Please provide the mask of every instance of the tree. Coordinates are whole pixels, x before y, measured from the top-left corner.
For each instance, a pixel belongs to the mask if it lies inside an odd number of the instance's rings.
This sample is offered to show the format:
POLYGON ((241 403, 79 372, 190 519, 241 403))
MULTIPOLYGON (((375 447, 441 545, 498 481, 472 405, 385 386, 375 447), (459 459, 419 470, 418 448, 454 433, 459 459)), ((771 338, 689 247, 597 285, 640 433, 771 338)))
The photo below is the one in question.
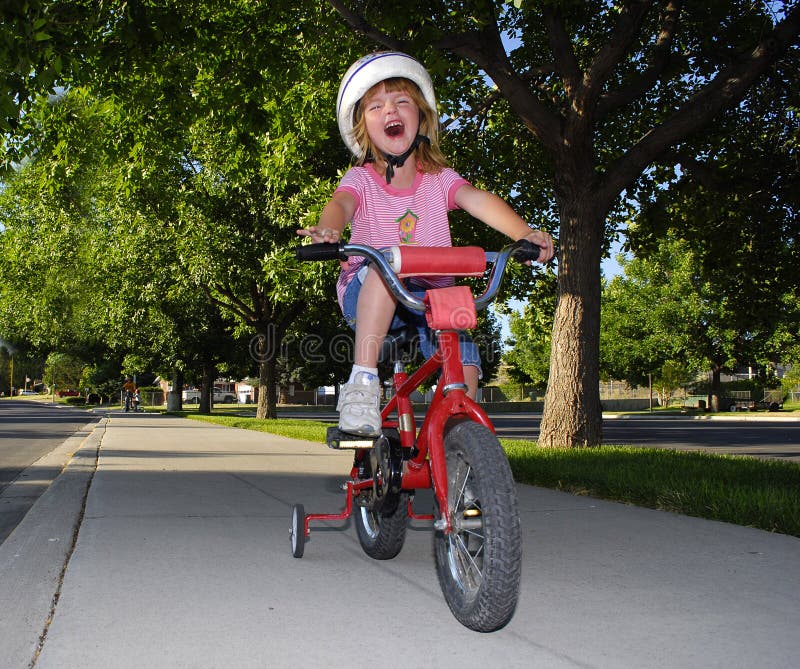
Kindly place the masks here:
POLYGON ((26 2, 5 2, 0 9, 0 23, 3 27, 3 37, 0 41, 0 63, 5 64, 0 71, 0 131, 5 133, 17 127, 21 115, 27 113, 30 100, 40 93, 52 93, 63 78, 79 64, 82 49, 75 46, 83 44, 87 29, 92 20, 91 3, 71 2, 48 2, 44 0, 26 0, 26 2))
POLYGON ((17 342, 11 343, 0 337, 0 395, 5 396, 11 393, 12 384, 15 392, 19 389, 32 389, 33 385, 42 383, 42 372, 44 364, 44 360, 34 352, 29 349, 26 342, 17 342))
MULTIPOLYGON (((542 445, 594 445, 602 442, 599 390, 600 264, 608 229, 613 229, 621 193, 629 190, 660 161, 674 165, 676 158, 668 153, 711 123, 723 111, 739 104, 748 90, 790 50, 795 51, 800 27, 800 7, 794 2, 765 5, 741 2, 683 3, 679 0, 606 2, 489 3, 485 2, 449 3, 409 11, 407 4, 330 1, 348 24, 381 46, 416 52, 430 63, 442 91, 455 91, 446 110, 457 115, 488 119, 507 103, 517 127, 508 126, 508 136, 533 135, 543 148, 560 226, 558 306, 555 313, 549 381, 540 433, 542 445)), ((518 174, 518 190, 523 191, 538 180, 519 168, 517 155, 495 155, 497 171, 518 174)))
POLYGON ((604 289, 602 299, 601 354, 601 372, 605 378, 624 380, 633 386, 647 385, 652 375, 657 375, 667 362, 682 360, 686 368, 693 369, 695 365, 691 356, 694 342, 690 341, 689 324, 702 320, 703 305, 696 291, 695 280, 695 260, 691 251, 685 243, 674 241, 661 243, 657 253, 646 259, 619 260, 624 273, 613 278, 604 289))
MULTIPOLYGON (((723 371, 733 372, 738 364, 756 365, 776 356, 774 332, 788 322, 797 323, 797 306, 786 305, 784 292, 756 295, 738 289, 737 277, 729 275, 730 283, 724 281, 703 262, 702 250, 670 234, 649 256, 622 262, 624 274, 614 278, 603 293, 603 324, 601 332, 601 362, 605 374, 612 378, 623 379, 634 385, 645 385, 651 375, 654 387, 662 386, 664 394, 698 372, 710 370, 712 378, 710 394, 712 410, 718 410, 721 391, 720 376, 723 371), (754 299, 760 300, 756 307, 749 303, 754 299)), ((731 265, 745 265, 750 253, 743 247, 731 265)))
POLYGON ((52 353, 48 357, 45 363, 44 374, 44 380, 52 393, 68 390, 79 390, 81 381, 86 365, 85 361, 70 355, 62 353, 52 353))
POLYGON ((675 392, 684 388, 692 382, 696 377, 696 372, 688 366, 678 361, 666 361, 652 378, 652 388, 656 392, 661 406, 665 407, 669 406, 670 400, 675 392))
MULTIPOLYGON (((800 285, 796 270, 800 257, 798 246, 800 239, 800 153, 798 143, 800 123, 795 110, 800 97, 800 80, 796 77, 774 76, 757 84, 741 106, 724 112, 718 124, 703 135, 694 138, 689 152, 685 146, 680 151, 682 170, 674 175, 668 188, 657 189, 642 204, 630 233, 630 247, 641 257, 651 257, 664 238, 684 239, 694 258, 695 287, 699 295, 705 293, 708 319, 694 336, 705 344, 705 354, 712 371, 712 407, 717 408, 719 393, 719 373, 732 367, 733 362, 773 369, 790 358, 800 339, 800 311, 797 304, 800 285)), ((778 65, 797 73, 798 53, 778 65)))
POLYGON ((521 314, 510 314, 509 326, 511 338, 507 343, 512 347, 505 355, 505 361, 509 368, 508 373, 517 381, 530 384, 544 390, 548 383, 552 325, 552 315, 540 310, 532 303, 527 303, 521 314))
POLYGON ((623 273, 604 286, 602 302, 601 347, 601 374, 604 378, 622 380, 633 386, 650 386, 658 395, 662 406, 666 406, 672 394, 695 379, 697 372, 704 368, 705 361, 697 341, 693 340, 690 331, 692 324, 704 320, 703 304, 696 292, 695 270, 696 263, 692 253, 685 243, 663 241, 656 254, 646 259, 620 260, 623 273))
MULTIPOLYGON (((4 260, 0 306, 7 328, 41 349, 75 353, 101 369, 92 375, 92 389, 107 396, 103 374, 119 385, 120 364, 125 353, 134 353, 150 369, 212 375, 219 365, 239 365, 235 353, 248 350, 234 344, 232 318, 222 316, 180 269, 176 229, 165 225, 152 213, 172 210, 171 191, 180 188, 174 173, 167 171, 150 180, 148 188, 120 189, 129 166, 112 147, 126 120, 112 102, 98 100, 85 89, 75 88, 55 99, 41 99, 29 111, 22 126, 37 151, 13 172, 8 172, 0 203, 0 212, 6 228, 0 239, 0 253, 4 260), (153 184, 157 181, 161 193, 156 198, 153 184)), ((201 408, 210 409, 210 393, 201 408)))
MULTIPOLYGON (((327 64, 332 60, 338 73, 348 40, 330 35, 325 16, 315 3, 271 3, 270 7, 253 4, 206 1, 166 6, 121 2, 104 4, 76 43, 85 65, 62 79, 73 87, 83 82, 99 100, 114 100, 124 113, 114 135, 106 135, 108 152, 118 161, 118 185, 128 207, 123 219, 149 232, 147 250, 158 255, 172 241, 177 254, 162 271, 201 296, 217 310, 223 309, 257 334, 262 346, 258 357, 261 385, 258 415, 275 417, 275 353, 287 328, 319 288, 318 267, 298 272, 287 248, 298 241, 294 232, 303 217, 311 215, 330 191, 339 159, 331 160, 332 146, 340 156, 344 150, 329 140, 335 91, 327 64)), ((134 318, 141 323, 151 305, 133 290, 135 278, 121 270, 127 302, 138 303, 134 318)), ((30 151, 38 150, 21 133, 16 144, 30 151)), ((64 4, 56 0, 46 4, 54 11, 64 4)))
POLYGON ((71 186, 66 190, 44 187, 42 182, 52 182, 51 163, 41 161, 27 163, 24 170, 7 176, 0 198, 0 219, 5 229, 0 235, 0 253, 3 283, 0 292, 0 317, 6 329, 5 336, 20 341, 24 340, 39 350, 67 350, 77 342, 89 346, 94 333, 93 320, 89 315, 95 303, 91 294, 92 285, 85 280, 84 261, 92 257, 92 228, 80 225, 83 220, 81 204, 73 195, 89 182, 83 181, 80 174, 70 174, 71 186))
POLYGON ((330 194, 337 161, 328 158, 344 151, 329 139, 334 122, 330 112, 335 94, 328 69, 333 58, 337 67, 348 43, 339 39, 337 49, 328 48, 333 38, 326 32, 325 18, 312 3, 289 3, 264 6, 241 2, 232 12, 229 3, 208 2, 174 9, 121 7, 120 30, 102 38, 106 49, 127 39, 127 27, 134 26, 136 49, 126 48, 122 59, 111 67, 100 57, 94 88, 125 101, 136 137, 131 150, 143 161, 133 167, 128 186, 145 193, 153 181, 152 156, 181 178, 170 206, 176 217, 162 223, 176 228, 180 270, 216 308, 224 309, 257 335, 256 357, 262 391, 259 395, 258 417, 276 417, 277 353, 289 326, 318 292, 320 268, 306 267, 298 271, 289 248, 297 242, 295 231, 305 216, 314 216, 325 195, 330 194), (163 29, 159 36, 149 30, 154 24, 163 29))

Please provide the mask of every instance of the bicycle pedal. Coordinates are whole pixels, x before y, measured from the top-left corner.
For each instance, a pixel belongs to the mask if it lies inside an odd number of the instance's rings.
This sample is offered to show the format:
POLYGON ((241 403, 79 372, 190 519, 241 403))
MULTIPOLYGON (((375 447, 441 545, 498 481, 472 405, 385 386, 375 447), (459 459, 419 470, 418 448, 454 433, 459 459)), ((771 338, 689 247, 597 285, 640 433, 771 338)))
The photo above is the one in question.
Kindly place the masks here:
POLYGON ((327 427, 326 442, 329 448, 339 450, 348 449, 373 448, 375 442, 378 437, 367 437, 351 434, 341 431, 337 426, 327 427))

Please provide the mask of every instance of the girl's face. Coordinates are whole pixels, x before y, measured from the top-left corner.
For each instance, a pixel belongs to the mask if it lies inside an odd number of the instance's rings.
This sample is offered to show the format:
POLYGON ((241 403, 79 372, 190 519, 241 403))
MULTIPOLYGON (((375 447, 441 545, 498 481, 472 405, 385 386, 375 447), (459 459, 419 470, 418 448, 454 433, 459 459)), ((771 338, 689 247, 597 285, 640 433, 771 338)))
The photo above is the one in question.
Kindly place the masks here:
POLYGON ((412 96, 405 90, 387 90, 385 85, 381 83, 369 91, 362 101, 365 125, 368 136, 375 147, 387 154, 399 155, 405 152, 417 136, 420 124, 419 107, 412 96))

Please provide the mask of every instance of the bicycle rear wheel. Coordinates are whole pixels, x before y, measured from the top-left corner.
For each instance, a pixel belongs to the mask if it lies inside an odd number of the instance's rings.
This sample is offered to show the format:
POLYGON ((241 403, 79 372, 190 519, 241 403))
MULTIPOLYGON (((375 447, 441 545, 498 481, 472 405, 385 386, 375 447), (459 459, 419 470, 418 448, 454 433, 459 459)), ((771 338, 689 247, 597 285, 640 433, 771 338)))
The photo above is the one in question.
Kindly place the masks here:
POLYGON ((408 509, 409 493, 401 490, 402 472, 402 452, 400 446, 399 434, 394 430, 389 429, 375 442, 373 447, 361 461, 364 467, 363 478, 373 480, 372 490, 362 491, 354 517, 359 542, 366 554, 374 559, 381 560, 392 559, 398 555, 404 544, 408 521, 408 509))
POLYGON ((451 529, 449 535, 439 530, 434 535, 434 552, 438 579, 446 601, 454 616, 465 626, 475 631, 490 632, 504 627, 512 618, 518 599, 521 565, 521 535, 515 488, 509 465, 496 436, 485 426, 467 421, 459 423, 447 432, 444 443, 448 477, 448 500, 451 529))
POLYGON ((399 554, 404 544, 408 519, 408 493, 401 493, 397 506, 390 514, 385 514, 366 507, 359 507, 354 515, 358 539, 365 553, 374 559, 381 560, 392 559, 399 554))

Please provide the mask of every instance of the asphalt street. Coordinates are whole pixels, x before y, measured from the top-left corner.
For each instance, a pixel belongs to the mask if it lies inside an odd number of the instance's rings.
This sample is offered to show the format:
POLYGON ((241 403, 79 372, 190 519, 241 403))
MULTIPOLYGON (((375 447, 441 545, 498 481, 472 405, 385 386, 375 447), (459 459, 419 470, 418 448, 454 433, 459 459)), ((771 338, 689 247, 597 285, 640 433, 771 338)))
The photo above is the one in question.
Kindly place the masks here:
POLYGON ((88 424, 100 420, 83 410, 62 406, 54 406, 45 402, 14 399, 0 401, 0 544, 6 538, 39 496, 62 470, 72 453, 59 447, 72 436, 85 436, 88 424), (25 469, 37 461, 37 468, 26 474, 25 469))
MULTIPOLYGON (((725 417, 707 416, 671 416, 624 414, 605 414, 603 425, 603 442, 610 445, 626 445, 683 450, 702 450, 714 453, 778 458, 800 461, 800 417, 789 414, 758 412, 725 417)), ((531 440, 537 440, 541 414, 529 413, 489 413, 500 438, 531 440)), ((330 411, 301 412, 285 409, 278 412, 279 416, 311 419, 335 422, 335 414, 330 411)))

